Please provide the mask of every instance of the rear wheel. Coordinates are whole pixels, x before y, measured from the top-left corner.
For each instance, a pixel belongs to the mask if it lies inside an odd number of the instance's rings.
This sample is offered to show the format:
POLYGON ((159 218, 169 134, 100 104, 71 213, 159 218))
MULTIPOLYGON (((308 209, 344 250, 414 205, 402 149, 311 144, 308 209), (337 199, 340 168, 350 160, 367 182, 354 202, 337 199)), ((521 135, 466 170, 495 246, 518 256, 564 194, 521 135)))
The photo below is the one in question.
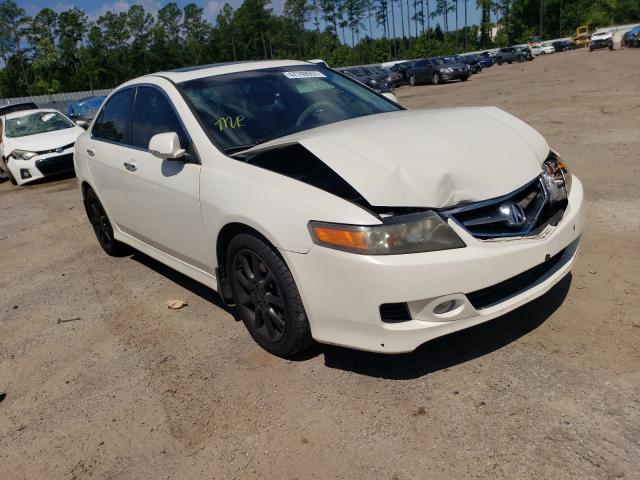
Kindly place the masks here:
POLYGON ((499 56, 496 60, 496 62, 498 65, 502 65, 503 63, 503 59, 500 57, 499 56))
POLYGON ((111 256, 121 256, 128 253, 128 247, 124 244, 114 239, 113 229, 109 219, 95 192, 89 188, 86 193, 84 201, 85 209, 96 236, 101 246, 106 253, 111 256))
POLYGON ((227 269, 231 283, 232 294, 240 317, 253 338, 263 348, 276 356, 289 357, 308 347, 312 342, 309 324, 296 284, 285 262, 278 254, 276 249, 260 238, 249 234, 239 234, 231 240, 227 251, 226 260, 227 269))
POLYGON ((441 78, 439 73, 435 72, 432 76, 432 83, 433 85, 437 85, 441 82, 441 78))
POLYGON ((416 86, 417 83, 414 75, 411 75, 409 78, 409 84, 412 86, 416 86))
POLYGON ((521 56, 521 55, 517 57, 517 63, 521 63, 525 60, 523 56, 521 56))

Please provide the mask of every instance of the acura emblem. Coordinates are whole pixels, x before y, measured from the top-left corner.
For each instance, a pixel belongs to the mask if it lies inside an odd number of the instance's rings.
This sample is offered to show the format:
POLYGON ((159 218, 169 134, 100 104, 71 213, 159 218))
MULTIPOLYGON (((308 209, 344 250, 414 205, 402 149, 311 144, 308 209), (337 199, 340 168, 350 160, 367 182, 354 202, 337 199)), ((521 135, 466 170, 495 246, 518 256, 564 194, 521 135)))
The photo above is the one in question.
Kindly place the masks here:
POLYGON ((518 227, 523 226, 526 220, 526 216, 523 209, 517 204, 513 202, 507 202, 500 205, 499 210, 500 214, 504 220, 506 220, 507 224, 511 226, 518 227))
POLYGON ((61 153, 65 150, 61 147, 57 148, 55 150, 56 153, 61 153))

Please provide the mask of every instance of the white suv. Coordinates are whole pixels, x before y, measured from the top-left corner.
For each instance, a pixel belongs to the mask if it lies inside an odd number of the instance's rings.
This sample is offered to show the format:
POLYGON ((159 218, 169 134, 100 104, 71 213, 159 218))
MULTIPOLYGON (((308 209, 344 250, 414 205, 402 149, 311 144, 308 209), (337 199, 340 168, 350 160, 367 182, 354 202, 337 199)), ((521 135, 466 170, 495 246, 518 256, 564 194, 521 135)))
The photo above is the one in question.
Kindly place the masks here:
POLYGON ((289 356, 305 348, 312 340, 380 352, 408 352, 428 340, 499 316, 543 294, 569 272, 576 255, 584 220, 582 186, 536 130, 496 107, 410 111, 339 73, 306 62, 270 61, 196 67, 144 76, 120 86, 107 98, 92 127, 76 142, 76 169, 89 218, 106 253, 122 254, 127 244, 219 292, 226 303, 233 303, 255 341, 275 355, 289 356), (485 138, 502 138, 497 146, 485 138))

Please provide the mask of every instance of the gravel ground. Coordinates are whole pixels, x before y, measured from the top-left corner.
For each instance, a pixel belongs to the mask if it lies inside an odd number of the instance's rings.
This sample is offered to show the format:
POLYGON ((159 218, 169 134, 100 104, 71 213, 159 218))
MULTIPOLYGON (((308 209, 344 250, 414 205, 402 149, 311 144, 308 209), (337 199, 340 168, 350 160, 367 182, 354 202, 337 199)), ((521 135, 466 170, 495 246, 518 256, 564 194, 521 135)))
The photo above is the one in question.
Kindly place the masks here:
POLYGON ((493 67, 464 83, 399 89, 400 101, 411 108, 462 105, 498 105, 539 129, 582 179, 587 192, 588 224, 575 270, 545 297, 493 322, 431 342, 409 355, 385 356, 320 345, 299 358, 285 361, 262 352, 212 292, 140 254, 114 260, 102 253, 87 221, 74 178, 20 188, 0 184, 0 393, 0 477, 10 479, 93 479, 290 478, 302 479, 571 478, 640 478, 640 292, 640 189, 640 50, 588 52, 584 50, 538 58, 534 62, 493 67), (166 300, 184 297, 190 304, 177 312, 166 309, 166 300))

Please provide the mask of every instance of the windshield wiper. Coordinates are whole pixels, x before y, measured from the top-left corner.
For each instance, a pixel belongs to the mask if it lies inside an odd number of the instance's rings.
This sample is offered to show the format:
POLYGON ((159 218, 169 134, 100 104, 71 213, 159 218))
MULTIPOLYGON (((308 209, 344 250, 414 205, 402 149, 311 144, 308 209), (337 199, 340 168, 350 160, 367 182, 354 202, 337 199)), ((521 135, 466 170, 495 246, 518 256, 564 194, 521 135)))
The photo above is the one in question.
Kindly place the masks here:
POLYGON ((249 149, 259 145, 270 140, 267 139, 260 139, 252 143, 241 145, 237 145, 226 148, 224 151, 227 155, 232 155, 249 149))

